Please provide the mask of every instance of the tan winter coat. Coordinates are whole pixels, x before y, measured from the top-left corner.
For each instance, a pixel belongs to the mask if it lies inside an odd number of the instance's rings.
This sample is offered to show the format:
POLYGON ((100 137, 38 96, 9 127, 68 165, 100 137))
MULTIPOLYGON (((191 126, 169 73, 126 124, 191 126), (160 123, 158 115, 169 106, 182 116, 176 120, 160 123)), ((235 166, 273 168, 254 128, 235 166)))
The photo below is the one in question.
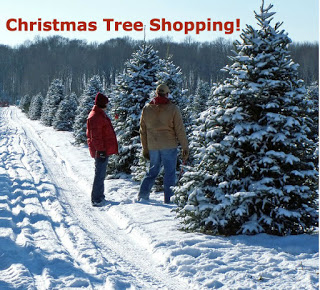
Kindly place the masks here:
POLYGON ((148 104, 144 107, 140 121, 140 134, 142 145, 144 151, 155 150, 168 149, 177 148, 179 142, 183 150, 188 150, 188 143, 180 111, 178 107, 170 102, 167 104, 148 104))

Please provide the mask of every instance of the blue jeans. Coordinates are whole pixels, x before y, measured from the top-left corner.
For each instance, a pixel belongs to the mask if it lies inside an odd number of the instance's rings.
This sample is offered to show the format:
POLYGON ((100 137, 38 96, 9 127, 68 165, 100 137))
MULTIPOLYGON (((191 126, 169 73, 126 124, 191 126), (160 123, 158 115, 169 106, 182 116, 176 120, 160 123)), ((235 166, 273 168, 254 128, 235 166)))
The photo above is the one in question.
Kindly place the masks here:
POLYGON ((108 162, 108 157, 104 158, 95 158, 95 173, 92 191, 91 196, 91 201, 94 202, 98 202, 102 201, 105 197, 104 192, 104 180, 106 175, 106 171, 108 162))
POLYGON ((173 148, 175 149, 149 150, 150 160, 150 165, 149 169, 140 186, 139 198, 143 198, 148 199, 152 188, 155 182, 155 180, 159 173, 162 165, 163 165, 164 169, 164 200, 166 203, 170 202, 170 198, 173 194, 173 193, 170 187, 175 185, 176 181, 176 175, 177 153, 177 148, 173 148))

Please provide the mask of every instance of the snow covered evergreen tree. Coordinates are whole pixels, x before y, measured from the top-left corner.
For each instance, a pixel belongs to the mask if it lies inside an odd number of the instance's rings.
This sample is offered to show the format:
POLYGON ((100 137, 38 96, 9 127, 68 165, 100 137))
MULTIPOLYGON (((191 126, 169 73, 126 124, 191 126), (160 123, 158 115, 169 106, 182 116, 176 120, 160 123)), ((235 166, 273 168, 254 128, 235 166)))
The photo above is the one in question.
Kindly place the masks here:
POLYGON ((211 90, 209 83, 201 80, 199 78, 195 94, 192 99, 192 104, 191 108, 192 114, 196 117, 198 117, 200 113, 206 110, 207 108, 207 104, 210 93, 210 88, 211 90))
POLYGON ((27 114, 29 110, 32 97, 30 95, 26 95, 22 97, 19 103, 19 107, 22 111, 23 112, 27 114))
POLYGON ((63 100, 64 96, 64 87, 61 80, 60 79, 56 79, 54 80, 53 80, 49 88, 45 99, 42 107, 41 120, 42 123, 47 126, 52 126, 52 123, 54 119, 60 103, 63 100))
POLYGON ((174 64, 170 57, 164 59, 160 59, 160 69, 157 75, 157 80, 158 78, 157 84, 165 83, 169 87, 170 91, 170 97, 172 102, 176 104, 179 108, 181 112, 186 129, 188 135, 188 130, 189 126, 192 122, 190 112, 192 111, 190 110, 193 105, 190 99, 187 95, 187 90, 183 88, 183 81, 182 72, 180 68, 174 64))
POLYGON ((75 93, 73 93, 68 96, 66 96, 64 100, 60 103, 55 117, 53 123, 53 125, 54 129, 62 131, 72 131, 75 116, 78 105, 77 101, 77 97, 75 93))
POLYGON ((169 87, 170 93, 171 101, 178 105, 180 108, 184 108, 186 105, 186 94, 187 90, 182 89, 183 79, 181 68, 173 64, 171 56, 167 58, 158 60, 160 65, 159 70, 157 74, 157 85, 164 83, 169 87))
POLYGON ((308 86, 307 89, 306 99, 304 100, 305 104, 305 117, 311 130, 308 135, 310 139, 312 139, 317 146, 316 146, 314 154, 315 163, 319 165, 319 111, 319 87, 318 82, 315 82, 308 86))
POLYGON ((319 87, 318 82, 314 82, 309 86, 307 88, 307 92, 305 102, 305 109, 306 117, 309 120, 311 129, 310 136, 315 142, 318 142, 319 124, 319 87))
POLYGON ((298 79, 297 65, 291 59, 287 47, 292 42, 283 30, 279 31, 281 23, 271 26, 272 17, 271 4, 266 9, 263 2, 259 13, 254 13, 260 27, 258 30, 248 25, 241 35, 242 42, 235 42, 235 56, 231 57, 233 64, 225 67, 230 77, 216 89, 217 105, 204 112, 198 120, 195 135, 197 165, 191 168, 182 178, 180 186, 175 188, 175 200, 178 205, 177 214, 182 218, 185 230, 194 230, 214 234, 254 234, 263 232, 276 235, 299 234, 313 231, 318 223, 317 200, 318 176, 313 156, 315 144, 308 136, 310 129, 305 118, 304 109, 305 88, 302 81, 298 79))
POLYGON ((28 114, 28 117, 32 120, 38 120, 41 118, 41 114, 42 108, 43 98, 41 93, 38 93, 38 94, 32 97, 28 114))
POLYGON ((190 95, 191 102, 187 109, 190 113, 189 122, 187 122, 187 131, 189 143, 189 148, 190 152, 188 160, 188 164, 192 164, 197 161, 194 157, 195 150, 196 152, 197 143, 194 142, 194 137, 195 137, 194 133, 196 129, 195 124, 201 113, 205 111, 208 107, 208 103, 209 97, 212 92, 211 92, 215 87, 210 88, 210 86, 208 82, 203 81, 199 79, 195 93, 195 95, 190 95))
POLYGON ((216 103, 216 95, 215 97, 214 93, 217 88, 217 84, 215 83, 213 83, 211 87, 206 106, 207 108, 211 106, 214 106, 216 103))
POLYGON ((94 105, 95 97, 98 92, 103 92, 102 84, 99 75, 94 75, 89 81, 80 99, 79 105, 76 111, 76 114, 73 126, 73 133, 75 140, 76 144, 87 143, 86 130, 86 126, 87 118, 90 112, 94 105))
POLYGON ((125 70, 118 78, 113 95, 112 106, 113 104, 113 114, 117 116, 117 120, 114 125, 115 131, 118 139, 119 147, 119 154, 111 157, 116 160, 110 162, 110 170, 120 172, 131 173, 131 167, 137 165, 139 161, 139 155, 141 151, 141 147, 139 131, 139 126, 141 113, 144 106, 150 99, 150 93, 156 88, 157 74, 160 69, 159 64, 159 58, 156 51, 149 45, 145 44, 132 54, 131 59, 125 63, 125 70), (111 168, 113 163, 116 168, 111 168))

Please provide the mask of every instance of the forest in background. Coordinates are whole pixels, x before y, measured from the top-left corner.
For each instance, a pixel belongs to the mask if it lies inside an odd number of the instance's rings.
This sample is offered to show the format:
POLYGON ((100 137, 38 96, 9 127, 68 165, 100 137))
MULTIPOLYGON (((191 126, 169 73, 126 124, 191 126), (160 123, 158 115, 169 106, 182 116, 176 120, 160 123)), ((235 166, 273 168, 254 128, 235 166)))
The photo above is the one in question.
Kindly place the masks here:
MULTIPOLYGON (((90 78, 94 75, 100 75, 105 90, 114 84, 117 76, 122 73, 126 62, 132 54, 143 42, 126 37, 122 38, 111 39, 101 44, 95 43, 89 43, 83 40, 65 38, 60 36, 55 36, 44 38, 40 37, 16 47, 0 45, 0 101, 7 101, 12 104, 17 102, 21 97, 27 94, 34 95, 38 93, 45 95, 52 80, 57 78, 62 80, 65 86, 65 95, 73 92, 78 96, 80 96, 90 78)), ((178 43, 169 38, 160 38, 148 41, 158 53, 159 57, 164 58, 171 56, 173 63, 181 68, 183 76, 183 88, 188 89, 189 93, 194 93, 199 79, 210 83, 214 83, 225 78, 226 74, 220 70, 229 62, 228 56, 233 56, 233 43, 223 38, 208 42, 197 42, 189 37, 183 42, 178 43)), ((293 61, 299 64, 299 77, 304 80, 307 85, 318 79, 319 48, 317 43, 292 43, 289 48, 293 61)))

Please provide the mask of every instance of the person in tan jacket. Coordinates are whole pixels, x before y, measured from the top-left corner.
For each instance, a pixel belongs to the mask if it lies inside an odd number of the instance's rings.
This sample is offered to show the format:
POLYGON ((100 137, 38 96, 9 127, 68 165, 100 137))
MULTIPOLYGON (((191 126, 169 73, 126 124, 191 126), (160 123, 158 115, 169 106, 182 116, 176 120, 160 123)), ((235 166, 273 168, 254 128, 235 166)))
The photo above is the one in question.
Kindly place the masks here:
POLYGON ((164 168, 164 203, 170 203, 170 199, 173 193, 170 187, 175 185, 176 180, 177 148, 180 143, 182 150, 182 157, 184 161, 187 160, 189 152, 188 143, 184 126, 179 108, 169 100, 168 96, 170 91, 167 85, 161 83, 156 90, 156 97, 149 103, 143 109, 140 121, 140 135, 144 157, 150 160, 150 165, 149 169, 141 183, 138 198, 139 201, 149 199, 150 192, 155 180, 159 173, 162 165, 164 168))

